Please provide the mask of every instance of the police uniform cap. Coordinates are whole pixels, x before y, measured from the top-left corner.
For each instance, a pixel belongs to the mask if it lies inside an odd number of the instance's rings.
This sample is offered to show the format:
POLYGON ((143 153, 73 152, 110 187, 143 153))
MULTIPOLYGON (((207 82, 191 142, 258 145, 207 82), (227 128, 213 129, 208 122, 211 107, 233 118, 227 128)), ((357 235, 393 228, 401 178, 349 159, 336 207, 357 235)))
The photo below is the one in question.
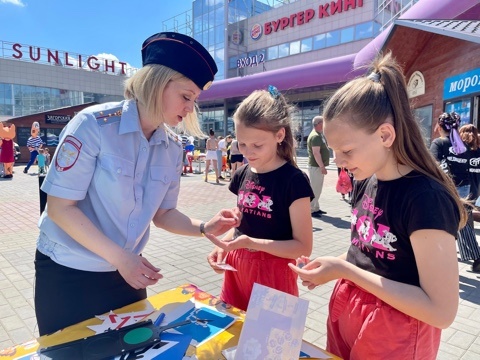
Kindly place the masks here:
POLYGON ((218 70, 214 60, 207 50, 196 40, 186 35, 173 32, 162 32, 153 35, 146 39, 142 46, 142 62, 143 66, 150 64, 158 64, 166 66, 182 74, 192 80, 200 89, 205 90, 209 88, 214 80, 214 76, 218 70))

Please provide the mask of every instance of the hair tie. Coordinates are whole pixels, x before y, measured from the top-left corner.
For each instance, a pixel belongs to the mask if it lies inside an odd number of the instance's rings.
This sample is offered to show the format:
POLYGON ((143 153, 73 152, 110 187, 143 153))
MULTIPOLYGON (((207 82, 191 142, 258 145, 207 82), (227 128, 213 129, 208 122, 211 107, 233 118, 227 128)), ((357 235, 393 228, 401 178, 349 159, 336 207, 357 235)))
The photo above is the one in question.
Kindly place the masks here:
POLYGON ((366 77, 369 79, 373 81, 374 82, 378 83, 380 82, 381 74, 373 71, 374 72, 372 72, 366 77))
POLYGON ((276 87, 272 85, 269 85, 268 87, 268 91, 273 98, 277 100, 280 95, 280 93, 276 87))

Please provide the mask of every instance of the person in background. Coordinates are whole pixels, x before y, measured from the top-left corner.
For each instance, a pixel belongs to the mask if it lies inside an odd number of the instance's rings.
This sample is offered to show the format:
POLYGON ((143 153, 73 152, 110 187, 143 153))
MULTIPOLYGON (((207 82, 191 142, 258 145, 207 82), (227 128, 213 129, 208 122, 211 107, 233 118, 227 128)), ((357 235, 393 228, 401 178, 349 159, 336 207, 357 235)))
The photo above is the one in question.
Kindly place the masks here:
POLYGON ((181 175, 183 176, 186 175, 186 167, 187 167, 189 163, 187 159, 187 154, 186 147, 188 140, 188 136, 183 132, 182 131, 180 135, 181 137, 183 152, 183 157, 182 162, 183 160, 183 166, 181 175))
POLYGON ((16 135, 16 128, 14 124, 9 124, 6 122, 0 122, 0 171, 1 177, 6 178, 13 178, 14 167, 15 157, 15 144, 13 140, 16 135))
POLYGON ((472 124, 468 124, 463 126, 459 130, 459 134, 462 141, 466 144, 468 148, 467 152, 468 162, 468 168, 470 177, 469 181, 470 185, 470 194, 469 198, 474 202, 477 200, 480 194, 480 150, 478 132, 477 128, 472 124))
POLYGON ((308 171, 311 183, 315 196, 310 205, 311 215, 313 217, 321 217, 322 214, 326 214, 326 212, 320 209, 319 201, 323 188, 324 178, 327 174, 327 170, 326 168, 329 164, 330 153, 323 132, 323 116, 315 116, 312 120, 312 130, 307 139, 308 163, 308 171))
MULTIPOLYGON (((193 172, 192 166, 193 156, 195 148, 194 141, 194 137, 189 135, 185 149, 187 155, 188 167, 189 167, 188 172, 191 173, 193 172)), ((187 173, 187 170, 184 166, 184 173, 187 173)))
POLYGON ((242 215, 241 223, 238 228, 230 230, 221 240, 211 234, 205 235, 218 246, 208 256, 209 265, 218 273, 224 271, 216 265, 225 262, 239 271, 225 271, 220 300, 246 311, 254 282, 294 295, 298 296, 297 276, 289 270, 287 264, 295 263, 294 259, 302 254, 308 256, 312 252, 313 240, 311 217, 309 215, 309 206, 313 193, 306 175, 296 166, 294 143, 291 126, 292 108, 276 88, 270 86, 269 90, 256 90, 240 104, 233 117, 239 146, 241 151, 248 160, 248 164, 235 171, 228 189, 237 196, 237 206, 242 215))
POLYGON ((186 35, 170 32, 163 32, 150 36, 142 45, 142 68, 125 81, 125 101, 94 105, 79 112, 64 128, 49 171, 41 188, 48 194, 47 206, 39 221, 40 230, 35 257, 35 309, 40 335, 50 334, 62 328, 146 298, 148 286, 154 285, 163 277, 159 268, 141 255, 149 239, 151 224, 172 233, 188 236, 201 236, 206 232, 220 235, 239 224, 238 210, 222 210, 207 222, 188 217, 177 209, 183 154, 181 139, 170 128, 179 127, 189 133, 204 137, 199 127, 195 103, 202 90, 208 89, 217 70, 214 60, 200 43, 186 35))
POLYGON ((232 141, 230 147, 230 152, 231 174, 231 179, 232 179, 236 171, 243 165, 244 161, 244 157, 239 148, 237 139, 232 139, 232 141))
MULTIPOLYGON (((460 197, 472 201, 472 194, 478 192, 475 188, 475 183, 471 186, 472 181, 477 182, 471 173, 470 159, 472 152, 464 142, 459 133, 460 125, 460 116, 454 112, 449 113, 445 112, 439 116, 436 128, 441 136, 432 141, 430 149, 435 158, 439 163, 441 167, 453 180, 460 197)), ((471 207, 467 205, 469 219, 465 227, 461 229, 457 235, 457 242, 461 261, 465 261, 474 260, 471 270, 480 271, 480 251, 473 228, 473 219, 471 207)))
POLYGON ((452 178, 455 184, 457 190, 460 196, 465 199, 469 197, 470 193, 469 153, 465 145, 459 136, 458 131, 460 124, 460 117, 456 112, 450 113, 443 113, 439 116, 436 128, 439 132, 440 136, 431 142, 430 150, 436 160, 444 167, 444 171, 448 173, 452 178))
POLYGON ((230 136, 229 142, 226 148, 227 148, 226 154, 227 158, 227 167, 229 171, 230 175, 230 180, 233 175, 231 159, 231 147, 233 140, 234 140, 232 135, 227 135, 230 136))
POLYGON ((41 148, 38 150, 38 154, 36 160, 38 167, 38 175, 45 175, 46 173, 46 157, 44 153, 44 149, 42 148, 41 148))
POLYGON ((215 137, 214 129, 210 129, 209 133, 209 137, 206 141, 206 156, 205 160, 206 164, 205 171, 205 182, 208 182, 208 175, 211 164, 214 171, 215 171, 216 181, 217 185, 219 182, 219 174, 217 164, 217 155, 218 143, 215 137))
MULTIPOLYGON (((347 202, 349 205, 351 202, 351 200, 353 191, 353 187, 352 186, 352 191, 350 191, 346 194, 341 194, 342 200, 347 202), (344 196, 347 195, 347 198, 344 196)), ((345 170, 349 177, 351 183, 353 184, 353 180, 354 180, 353 176, 346 168, 345 170)), ((337 174, 339 177, 342 169, 343 168, 337 167, 337 168, 337 174)), ((334 157, 335 159, 335 155, 334 153, 334 157)))
POLYGON ((455 240, 458 229, 466 223, 467 214, 452 181, 438 166, 424 142, 420 128, 411 110, 405 79, 400 66, 389 53, 376 59, 365 76, 352 80, 335 92, 324 107, 325 133, 329 146, 335 153, 337 166, 346 168, 354 174, 355 184, 351 223, 351 243, 348 252, 337 257, 298 258, 297 265, 289 265, 300 277, 304 286, 311 290, 332 280, 338 279, 331 296, 327 324, 327 351, 346 359, 413 359, 436 360, 442 330, 446 328, 455 320, 459 298, 459 276, 455 240))
POLYGON ((50 166, 51 158, 48 147, 44 149, 45 161, 45 169, 47 172, 50 166))
POLYGON ((31 135, 27 141, 27 147, 30 153, 30 159, 23 171, 26 175, 28 173, 29 169, 35 162, 38 154, 38 150, 43 147, 43 142, 40 136, 40 127, 38 122, 33 122, 31 130, 31 135))
POLYGON ((218 146, 216 153, 217 155, 217 164, 218 172, 219 176, 217 177, 221 180, 222 180, 226 179, 222 176, 223 160, 223 154, 224 150, 226 153, 225 142, 225 138, 222 136, 218 136, 217 140, 218 146))
MULTIPOLYGON (((459 130, 459 134, 462 140, 468 147, 468 158, 470 181, 470 194, 469 198, 476 207, 480 205, 479 189, 480 179, 480 150, 478 132, 477 128, 472 124, 463 125, 459 130)), ((461 259, 463 261, 474 260, 471 268, 473 272, 480 273, 480 250, 474 232, 470 232, 470 237, 466 234, 458 241, 458 245, 461 259)), ((472 207, 468 207, 467 209, 469 213, 469 225, 473 230, 474 226, 473 222, 475 215, 475 211, 472 207)))
POLYGON ((223 146, 224 151, 222 154, 222 165, 224 162, 225 166, 225 170, 226 178, 227 174, 231 179, 231 164, 229 158, 229 149, 231 145, 232 141, 232 135, 227 135, 225 138, 225 143, 224 148, 223 146))

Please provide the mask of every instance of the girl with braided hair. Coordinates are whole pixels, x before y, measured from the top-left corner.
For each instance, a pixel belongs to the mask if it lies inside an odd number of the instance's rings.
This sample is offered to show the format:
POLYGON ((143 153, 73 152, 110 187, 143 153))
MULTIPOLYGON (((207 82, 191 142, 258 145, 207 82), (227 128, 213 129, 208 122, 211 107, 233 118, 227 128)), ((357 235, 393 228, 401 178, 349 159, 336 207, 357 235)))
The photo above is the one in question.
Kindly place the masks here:
POLYGON ((459 134, 458 130, 460 126, 460 116, 454 112, 449 113, 444 113, 439 116, 437 125, 437 129, 440 133, 440 137, 433 140, 431 145, 430 150, 435 158, 441 165, 442 169, 452 177, 460 197, 464 198, 468 198, 470 193, 470 180, 468 159, 469 153, 459 134))

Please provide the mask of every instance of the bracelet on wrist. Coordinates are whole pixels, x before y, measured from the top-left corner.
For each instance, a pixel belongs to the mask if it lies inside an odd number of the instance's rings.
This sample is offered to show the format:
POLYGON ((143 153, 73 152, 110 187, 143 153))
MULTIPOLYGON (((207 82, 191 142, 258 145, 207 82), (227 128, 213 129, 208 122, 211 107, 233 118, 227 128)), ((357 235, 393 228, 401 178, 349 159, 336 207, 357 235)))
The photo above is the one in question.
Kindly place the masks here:
POLYGON ((205 222, 201 222, 200 227, 200 232, 202 236, 205 236, 205 227, 206 223, 205 222))

